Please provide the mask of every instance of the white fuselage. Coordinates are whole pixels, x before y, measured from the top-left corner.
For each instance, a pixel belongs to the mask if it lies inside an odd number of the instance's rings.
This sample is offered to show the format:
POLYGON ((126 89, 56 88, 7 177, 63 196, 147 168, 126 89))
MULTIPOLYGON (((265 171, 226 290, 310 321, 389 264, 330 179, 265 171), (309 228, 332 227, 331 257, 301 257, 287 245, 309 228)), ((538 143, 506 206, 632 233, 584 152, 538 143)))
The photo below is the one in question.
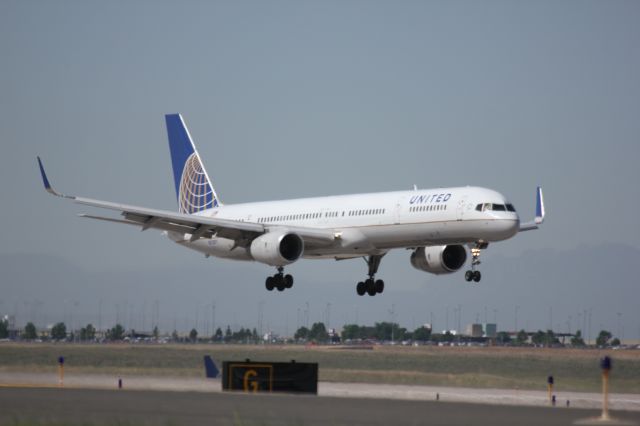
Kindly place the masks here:
MULTIPOLYGON (((391 249, 468 243, 501 241, 512 237, 518 232, 520 223, 517 213, 501 194, 493 190, 476 187, 457 187, 432 189, 334 196, 226 205, 196 213, 201 216, 264 224, 271 229, 284 228, 295 230, 296 226, 310 228, 331 229, 339 238, 330 246, 314 247, 312 243, 304 248, 303 258, 345 258, 384 254, 391 249), (492 204, 496 209, 480 207, 492 204)), ((229 239, 215 237, 190 241, 190 234, 181 234, 170 232, 169 237, 180 244, 208 255, 239 260, 253 260, 248 250, 229 239)))

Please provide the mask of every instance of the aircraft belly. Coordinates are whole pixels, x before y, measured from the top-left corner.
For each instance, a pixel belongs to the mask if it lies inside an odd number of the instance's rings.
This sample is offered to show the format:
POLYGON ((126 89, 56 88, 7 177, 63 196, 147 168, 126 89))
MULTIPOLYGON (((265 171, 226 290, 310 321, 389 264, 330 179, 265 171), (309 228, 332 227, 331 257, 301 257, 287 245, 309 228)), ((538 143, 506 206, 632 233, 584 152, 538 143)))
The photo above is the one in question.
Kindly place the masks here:
POLYGON ((487 221, 447 221, 430 223, 406 224, 361 228, 361 231, 376 248, 383 249, 432 245, 459 244, 471 243, 480 240, 491 242, 507 239, 517 233, 518 221, 495 220, 487 221))
MULTIPOLYGON (((315 247, 311 245, 305 248, 303 258, 312 259, 342 257, 356 257, 374 254, 383 254, 390 249, 419 247, 423 246, 472 243, 481 240, 489 242, 507 239, 513 236, 519 225, 518 221, 492 220, 466 220, 462 221, 446 221, 440 222, 367 226, 342 230, 342 239, 340 243, 327 247, 315 247)), ((225 238, 203 238, 192 242, 183 235, 172 232, 168 236, 177 243, 206 255, 229 259, 249 261, 253 259, 246 248, 236 246, 234 240, 225 238)))
POLYGON ((416 247, 434 245, 461 244, 472 243, 481 240, 490 242, 503 240, 512 237, 517 230, 517 221, 489 220, 491 221, 451 221, 411 224, 399 224, 380 226, 360 227, 356 229, 362 237, 358 244, 350 244, 309 250, 305 250, 304 258, 317 258, 343 256, 355 256, 368 254, 383 253, 390 249, 416 247))

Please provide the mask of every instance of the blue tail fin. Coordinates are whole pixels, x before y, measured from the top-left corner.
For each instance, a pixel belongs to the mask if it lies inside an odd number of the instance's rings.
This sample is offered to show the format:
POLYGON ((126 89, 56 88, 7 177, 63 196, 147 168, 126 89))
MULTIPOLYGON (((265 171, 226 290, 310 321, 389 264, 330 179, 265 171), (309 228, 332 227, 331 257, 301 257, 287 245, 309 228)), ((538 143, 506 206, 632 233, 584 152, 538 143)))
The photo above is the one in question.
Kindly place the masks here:
POLYGON ((204 361, 206 377, 209 378, 214 378, 218 377, 219 373, 219 371, 215 365, 215 364, 212 359, 209 355, 205 355, 204 357, 204 361))
POLYGON ((165 117, 174 176, 175 188, 180 213, 190 214, 220 206, 220 202, 208 176, 182 117, 180 114, 169 114, 165 117))
POLYGON ((544 201, 543 196, 542 189, 539 185, 537 188, 536 195, 537 195, 536 200, 536 210, 535 223, 538 224, 542 224, 544 220, 545 214, 544 201))

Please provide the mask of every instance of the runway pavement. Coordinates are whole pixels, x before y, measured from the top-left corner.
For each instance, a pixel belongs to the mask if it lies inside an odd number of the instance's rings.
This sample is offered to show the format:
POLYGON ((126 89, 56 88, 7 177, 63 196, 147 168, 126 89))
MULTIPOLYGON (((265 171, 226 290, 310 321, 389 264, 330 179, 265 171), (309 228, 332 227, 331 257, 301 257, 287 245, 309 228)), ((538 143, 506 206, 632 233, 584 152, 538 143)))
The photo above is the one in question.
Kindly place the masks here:
MULTIPOLYGON (((0 389, 0 424, 77 424, 90 425, 113 424, 142 425, 362 425, 543 425, 571 425, 578 420, 599 415, 597 411, 562 407, 533 407, 424 401, 390 400, 371 398, 349 398, 264 394, 243 394, 215 392, 126 390, 4 387, 0 389)), ((640 412, 614 412, 617 417, 640 425, 640 412)))
MULTIPOLYGON (((543 407, 549 404, 546 390, 537 391, 509 389, 486 389, 434 386, 394 385, 379 384, 319 382, 319 395, 325 397, 368 398, 432 401, 438 396, 441 402, 461 402, 500 405, 534 406, 543 407)), ((221 392, 221 385, 219 380, 206 379, 201 377, 143 376, 122 375, 124 390, 190 391, 216 393, 221 392)), ((49 386, 57 387, 58 375, 49 373, 0 372, 0 387, 21 385, 43 387, 49 386)), ((64 385, 69 388, 106 389, 116 389, 119 376, 99 374, 65 374, 64 385)), ((598 393, 555 391, 558 406, 565 406, 568 400, 571 408, 584 408, 597 409, 601 407, 603 397, 598 393)), ((640 412, 640 394, 617 394, 614 387, 610 399, 610 407, 617 410, 634 411, 640 412)))

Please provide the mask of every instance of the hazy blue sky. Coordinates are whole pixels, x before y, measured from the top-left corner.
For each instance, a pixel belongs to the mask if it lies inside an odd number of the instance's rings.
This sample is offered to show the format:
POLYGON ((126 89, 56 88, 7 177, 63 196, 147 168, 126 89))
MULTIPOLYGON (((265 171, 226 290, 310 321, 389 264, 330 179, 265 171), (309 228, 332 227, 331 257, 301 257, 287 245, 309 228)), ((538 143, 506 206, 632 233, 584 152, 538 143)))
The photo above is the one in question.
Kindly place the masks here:
MULTIPOLYGON (((507 195, 525 220, 533 215, 535 185, 544 186, 548 217, 543 229, 488 248, 483 266, 498 272, 511 259, 526 259, 530 252, 574 253, 587 247, 610 257, 609 246, 640 249, 638 170, 640 153, 640 3, 634 1, 477 1, 433 2, 354 1, 189 2, 5 1, 0 3, 0 166, 3 231, 0 254, 51 255, 93 274, 103 271, 126 271, 145 277, 144 271, 177 268, 200 270, 212 281, 201 287, 202 274, 185 275, 180 304, 166 295, 175 283, 158 280, 154 296, 136 291, 105 303, 110 306, 159 299, 176 306, 174 316, 190 316, 200 300, 218 300, 220 321, 229 321, 241 300, 233 298, 232 282, 249 279, 251 316, 262 300, 265 318, 288 311, 291 323, 306 300, 314 303, 316 320, 329 302, 337 319, 358 311, 362 321, 374 321, 393 307, 406 327, 425 320, 425 312, 463 304, 465 313, 497 309, 513 320, 515 305, 525 315, 528 302, 516 284, 506 293, 495 294, 497 283, 512 282, 518 275, 485 276, 481 285, 483 299, 473 296, 460 274, 440 279, 411 269, 406 251, 386 257, 379 275, 387 281, 385 295, 370 299, 355 296, 354 284, 365 275, 364 262, 301 262, 293 267, 298 283, 289 296, 265 293, 262 279, 273 271, 265 266, 202 259, 153 233, 76 218, 88 209, 55 199, 43 193, 34 157, 43 157, 53 184, 63 192, 166 209, 176 209, 163 114, 182 112, 219 195, 225 203, 345 193, 470 184, 491 187, 507 195), (317 289, 324 285, 323 272, 337 285, 329 297, 317 289), (451 291, 438 291, 439 301, 430 300, 431 286, 451 285, 451 291), (425 305, 416 307, 413 297, 425 298, 425 305)), ((556 281, 557 297, 529 313, 532 329, 545 327, 550 308, 561 312, 571 289, 556 281)), ((25 309, 40 296, 19 294, 12 277, 4 277, 0 310, 25 309)), ((76 299, 88 314, 95 309, 97 295, 81 288, 73 295, 57 295, 68 303, 76 299)), ((620 266, 636 284, 617 297, 623 304, 640 298, 634 264, 620 266)), ((576 291, 569 305, 576 312, 599 304, 588 291, 576 291)), ((620 308, 629 329, 639 330, 640 320, 635 304, 620 308)), ((532 282, 555 280, 559 272, 543 264, 532 282)), ((616 312, 600 322, 614 329, 616 312)), ((604 284, 588 279, 581 284, 587 289, 604 284)))

